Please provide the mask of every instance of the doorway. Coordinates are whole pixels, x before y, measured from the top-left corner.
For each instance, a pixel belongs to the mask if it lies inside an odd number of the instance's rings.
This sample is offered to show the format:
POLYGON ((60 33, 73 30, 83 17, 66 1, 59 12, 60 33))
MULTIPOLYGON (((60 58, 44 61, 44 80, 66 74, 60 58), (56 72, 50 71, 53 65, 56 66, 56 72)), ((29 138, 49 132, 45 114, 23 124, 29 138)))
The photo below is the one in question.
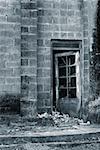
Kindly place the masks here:
MULTIPOLYGON (((81 102, 81 80, 80 63, 80 52, 79 48, 81 47, 75 49, 69 48, 65 48, 61 47, 59 48, 56 44, 56 47, 52 49, 54 50, 53 53, 53 106, 54 110, 56 110, 62 113, 66 113, 75 112, 76 112, 78 108, 79 110, 79 106, 81 102)), ((68 46, 70 45, 68 42, 68 46)), ((75 43, 74 45, 71 46, 75 46, 75 43)), ((62 45, 63 47, 63 44, 62 45)))

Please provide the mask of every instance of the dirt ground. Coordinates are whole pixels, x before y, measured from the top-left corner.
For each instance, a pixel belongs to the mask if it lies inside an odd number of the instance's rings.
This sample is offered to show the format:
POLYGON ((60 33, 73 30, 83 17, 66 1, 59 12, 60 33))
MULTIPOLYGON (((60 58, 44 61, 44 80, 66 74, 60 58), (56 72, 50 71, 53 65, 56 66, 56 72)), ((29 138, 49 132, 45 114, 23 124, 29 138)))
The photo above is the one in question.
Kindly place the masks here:
POLYGON ((41 114, 38 114, 36 119, 32 119, 30 120, 23 118, 19 116, 1 116, 0 119, 0 135, 8 135, 23 134, 32 132, 36 133, 34 132, 42 132, 51 131, 49 132, 54 131, 61 130, 65 128, 66 129, 76 129, 76 126, 85 125, 87 126, 90 125, 90 122, 84 123, 83 120, 77 118, 69 117, 69 115, 68 114, 64 115, 66 114, 60 115, 60 113, 58 112, 53 112, 52 115, 50 114, 45 113, 40 115, 41 114))
MULTIPOLYGON (((64 132, 65 129, 66 131, 66 132, 70 130, 71 132, 76 131, 79 132, 81 126, 82 126, 82 130, 86 129, 92 131, 93 129, 95 132, 95 128, 92 127, 91 130, 89 128, 89 126, 91 126, 90 122, 84 123, 83 120, 76 118, 72 118, 67 115, 61 115, 57 112, 51 115, 46 113, 41 115, 38 115, 36 120, 27 120, 17 116, 13 118, 13 115, 10 119, 9 116, 3 117, 0 118, 0 136, 5 135, 11 135, 9 136, 18 135, 25 135, 39 133, 43 134, 46 132, 48 132, 48 134, 52 132, 60 132, 60 133, 64 132), (78 131, 77 130, 78 128, 78 131)), ((64 144, 60 144, 56 145, 54 142, 52 145, 48 145, 48 143, 44 144, 40 143, 29 143, 18 145, 0 145, 0 150, 100 150, 100 143, 94 142, 95 143, 81 144, 69 144, 69 145, 65 143, 64 144)))
POLYGON ((55 147, 57 146, 53 147, 55 146, 52 147, 40 144, 36 145, 38 144, 34 145, 36 144, 27 144, 22 147, 25 148, 21 150, 100 150, 100 143, 93 143, 95 144, 91 143, 93 144, 84 144, 80 145, 66 146, 59 146, 55 147))
POLYGON ((5 147, 1 147, 0 150, 100 150, 100 143, 85 144, 79 145, 75 145, 71 146, 73 145, 67 146, 62 146, 64 145, 60 146, 48 146, 45 144, 37 143, 39 144, 26 143, 28 144, 23 145, 19 146, 21 145, 10 147, 11 146, 7 147, 9 146, 5 147))

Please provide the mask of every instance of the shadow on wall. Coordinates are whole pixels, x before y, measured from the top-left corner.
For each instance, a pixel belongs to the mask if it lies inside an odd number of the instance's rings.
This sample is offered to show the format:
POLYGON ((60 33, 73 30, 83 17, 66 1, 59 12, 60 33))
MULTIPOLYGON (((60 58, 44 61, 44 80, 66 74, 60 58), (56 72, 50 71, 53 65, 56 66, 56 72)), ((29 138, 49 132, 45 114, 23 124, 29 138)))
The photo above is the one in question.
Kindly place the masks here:
POLYGON ((8 94, 0 96, 0 114, 19 114, 20 112, 20 100, 21 96, 20 95, 12 94, 8 94))

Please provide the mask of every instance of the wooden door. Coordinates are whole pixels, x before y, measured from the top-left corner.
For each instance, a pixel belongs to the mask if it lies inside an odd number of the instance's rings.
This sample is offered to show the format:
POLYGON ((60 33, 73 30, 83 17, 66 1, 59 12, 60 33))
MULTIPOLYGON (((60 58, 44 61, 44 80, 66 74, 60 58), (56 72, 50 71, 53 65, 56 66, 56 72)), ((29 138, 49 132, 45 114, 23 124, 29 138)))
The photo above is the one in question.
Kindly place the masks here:
POLYGON ((67 52, 65 53, 61 53, 55 54, 55 73, 56 85, 55 90, 56 88, 56 108, 59 109, 58 106, 59 108, 59 101, 64 98, 69 99, 78 99, 76 98, 80 99, 81 95, 80 86, 80 65, 79 52, 67 52))

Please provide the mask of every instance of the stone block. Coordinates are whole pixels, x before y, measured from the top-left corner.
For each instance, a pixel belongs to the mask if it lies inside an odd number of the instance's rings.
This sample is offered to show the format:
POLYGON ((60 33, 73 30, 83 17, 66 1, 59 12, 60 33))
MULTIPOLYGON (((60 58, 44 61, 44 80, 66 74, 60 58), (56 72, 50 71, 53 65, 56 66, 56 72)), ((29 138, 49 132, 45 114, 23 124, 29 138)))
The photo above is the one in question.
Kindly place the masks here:
POLYGON ((32 83, 37 83, 37 79, 36 76, 32 75, 33 76, 29 76, 29 82, 32 83))
POLYGON ((29 86, 29 90, 32 91, 34 92, 32 93, 37 92, 37 87, 36 83, 30 83, 29 86))
POLYGON ((20 46, 20 41, 21 43, 20 38, 15 38, 15 44, 14 42, 15 46, 20 46))
POLYGON ((21 35, 21 38, 22 42, 35 42, 36 40, 36 35, 21 35))
POLYGON ((89 68, 89 61, 84 61, 84 66, 85 70, 87 68, 89 68))
POLYGON ((37 19, 35 18, 31 18, 30 20, 30 17, 26 17, 28 18, 22 18, 21 22, 23 25, 30 26, 30 25, 33 26, 37 26, 37 19))
POLYGON ((52 100, 48 99, 44 101, 45 107, 51 107, 51 101, 52 100))
POLYGON ((50 92, 51 88, 51 87, 50 83, 45 84, 43 85, 44 89, 44 91, 49 92, 50 92))
POLYGON ((21 68, 21 74, 26 75, 35 75, 35 77, 37 72, 35 67, 24 67, 26 68, 21 68))
POLYGON ((28 32, 28 27, 26 27, 22 26, 21 28, 21 32, 28 32))
POLYGON ((12 22, 17 23, 15 22, 20 23, 21 21, 21 20, 20 16, 16 17, 17 16, 8 16, 7 18, 7 22, 12 22))
POLYGON ((36 58, 34 59, 30 59, 29 62, 30 66, 37 66, 37 62, 36 58))
POLYGON ((85 46, 88 45, 88 39, 84 39, 84 44, 85 46))
POLYGON ((22 43, 21 44, 21 50, 23 51, 24 50, 28 50, 28 43, 26 42, 22 43))
MULTIPOLYGON (((63 9, 67 9, 68 8, 68 4, 62 1, 61 2, 61 8, 63 9)), ((55 3, 55 5, 56 5, 56 4, 55 3)))
POLYGON ((33 58, 36 57, 36 51, 22 51, 21 53, 21 57, 24 58, 25 57, 29 58, 33 58))
POLYGON ((7 77, 5 80, 6 83, 9 84, 17 84, 15 83, 19 84, 18 83, 20 84, 20 77, 18 78, 11 77, 7 77))
POLYGON ((37 90, 36 92, 34 91, 30 91, 29 89, 29 92, 28 97, 31 98, 38 100, 37 99, 37 90))
POLYGON ((36 8, 36 3, 32 3, 31 2, 27 3, 21 3, 21 9, 36 9, 37 7, 36 8))
POLYGON ((30 17, 30 9, 29 11, 25 9, 22 9, 21 12, 21 17, 23 18, 24 17, 28 17, 26 18, 30 17))
POLYGON ((88 60, 89 59, 89 55, 88 54, 84 54, 84 60, 88 60))
POLYGON ((21 65, 24 66, 28 66, 28 59, 21 59, 21 65))
POLYGON ((33 10, 31 11, 30 12, 30 17, 37 18, 37 10, 33 10))
POLYGON ((38 77, 42 77, 43 76, 43 72, 42 68, 37 70, 38 77))
POLYGON ((36 34, 37 32, 37 27, 30 27, 30 28, 29 32, 32 33, 36 34))
POLYGON ((49 99, 50 97, 50 93, 42 92, 44 93, 38 93, 37 98, 40 99, 49 99))
POLYGON ((37 13, 37 16, 44 16, 44 9, 39 9, 37 13))
POLYGON ((21 115, 24 116, 32 118, 34 118, 36 114, 37 110, 37 105, 36 100, 32 100, 32 98, 30 102, 30 100, 28 101, 27 101, 23 100, 25 101, 21 100, 21 105, 20 103, 21 107, 21 115))
POLYGON ((42 39, 38 39, 37 42, 38 47, 39 46, 43 46, 44 44, 42 43, 44 43, 42 39))
POLYGON ((43 85, 42 84, 38 84, 37 87, 37 91, 41 92, 42 91, 43 93, 43 85))

